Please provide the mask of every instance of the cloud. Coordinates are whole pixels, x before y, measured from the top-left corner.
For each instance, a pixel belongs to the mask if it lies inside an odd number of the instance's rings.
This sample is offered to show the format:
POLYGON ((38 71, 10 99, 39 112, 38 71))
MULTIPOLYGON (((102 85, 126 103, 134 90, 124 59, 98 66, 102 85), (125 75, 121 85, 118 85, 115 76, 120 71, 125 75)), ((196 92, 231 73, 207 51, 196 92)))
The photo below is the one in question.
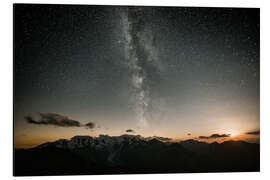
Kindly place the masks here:
POLYGON ((248 132, 245 134, 254 135, 259 135, 260 133, 259 129, 258 131, 254 131, 248 132))
POLYGON ((210 136, 199 136, 199 139, 210 139, 221 138, 225 138, 230 137, 230 134, 213 134, 210 136))
POLYGON ((202 139, 209 139, 209 137, 205 136, 200 136, 197 138, 202 139))
POLYGON ((230 134, 220 134, 222 135, 218 134, 213 134, 209 137, 214 138, 219 138, 230 137, 230 134))
POLYGON ((135 131, 131 129, 127 129, 126 132, 130 133, 134 133, 135 131))
POLYGON ((95 127, 95 123, 91 122, 88 123, 84 125, 86 126, 86 127, 90 129, 96 128, 95 127))
POLYGON ((157 139, 161 141, 171 141, 173 139, 166 137, 153 136, 153 138, 157 139))
POLYGON ((31 115, 26 116, 25 118, 27 122, 31 124, 42 125, 53 125, 63 127, 80 127, 81 125, 79 121, 73 120, 66 116, 54 113, 37 113, 37 116, 31 115))

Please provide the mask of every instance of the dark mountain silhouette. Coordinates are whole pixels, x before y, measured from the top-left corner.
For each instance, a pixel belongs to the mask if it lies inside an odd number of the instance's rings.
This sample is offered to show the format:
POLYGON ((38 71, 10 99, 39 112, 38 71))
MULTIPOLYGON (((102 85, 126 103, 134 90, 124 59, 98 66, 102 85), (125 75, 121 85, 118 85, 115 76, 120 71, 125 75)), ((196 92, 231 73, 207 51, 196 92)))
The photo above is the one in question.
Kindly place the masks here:
POLYGON ((144 138, 138 135, 125 135, 112 137, 105 135, 101 135, 96 138, 88 136, 76 136, 69 140, 64 139, 53 142, 45 143, 30 149, 15 149, 15 157, 14 176, 55 175, 68 175, 91 174, 120 174, 143 173, 175 173, 208 172, 236 172, 259 171, 260 167, 260 148, 259 144, 249 143, 242 141, 226 141, 222 143, 207 143, 194 140, 189 140, 178 142, 162 141, 156 138, 144 138))

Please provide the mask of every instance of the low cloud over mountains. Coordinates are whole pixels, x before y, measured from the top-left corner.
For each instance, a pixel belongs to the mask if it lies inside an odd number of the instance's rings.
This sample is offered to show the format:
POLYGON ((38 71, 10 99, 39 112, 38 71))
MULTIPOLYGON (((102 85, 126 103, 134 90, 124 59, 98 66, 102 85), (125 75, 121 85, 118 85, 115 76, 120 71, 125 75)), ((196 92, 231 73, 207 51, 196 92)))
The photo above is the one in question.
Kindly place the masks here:
POLYGON ((245 134, 254 135, 259 135, 260 133, 259 129, 258 131, 254 131, 248 132, 245 134))
POLYGON ((199 139, 212 139, 221 138, 225 138, 230 137, 230 134, 213 134, 210 136, 199 136, 199 139))

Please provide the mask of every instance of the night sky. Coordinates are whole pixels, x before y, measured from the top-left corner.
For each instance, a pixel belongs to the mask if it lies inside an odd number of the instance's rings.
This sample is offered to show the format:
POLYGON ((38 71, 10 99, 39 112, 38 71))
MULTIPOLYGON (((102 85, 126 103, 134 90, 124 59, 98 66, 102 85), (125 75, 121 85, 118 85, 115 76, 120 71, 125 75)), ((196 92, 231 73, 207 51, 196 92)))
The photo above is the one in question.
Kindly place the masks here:
POLYGON ((16 4, 14 8, 14 131, 15 146, 22 147, 32 146, 45 141, 71 137, 77 135, 87 135, 96 136, 100 134, 119 135, 127 133, 145 136, 159 136, 177 139, 197 138, 201 136, 209 137, 213 134, 225 135, 230 134, 228 138, 259 139, 258 134, 251 134, 259 130, 259 108, 260 96, 259 92, 260 74, 259 68, 260 32, 260 9, 248 8, 143 7, 47 5, 30 5, 16 4))

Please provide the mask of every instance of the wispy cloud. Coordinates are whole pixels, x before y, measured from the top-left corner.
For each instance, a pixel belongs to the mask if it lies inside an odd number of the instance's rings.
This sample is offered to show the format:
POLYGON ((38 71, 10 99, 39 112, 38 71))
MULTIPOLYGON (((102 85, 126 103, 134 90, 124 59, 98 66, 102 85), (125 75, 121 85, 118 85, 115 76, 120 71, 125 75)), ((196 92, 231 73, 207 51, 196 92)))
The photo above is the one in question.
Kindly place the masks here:
POLYGON ((95 127, 95 123, 91 122, 88 123, 84 125, 86 126, 86 127, 90 129, 96 128, 95 127))
POLYGON ((77 127, 81 126, 80 122, 69 118, 69 117, 62 115, 54 113, 37 113, 38 116, 29 115, 25 117, 26 121, 31 124, 44 125, 52 125, 64 127, 77 127))
POLYGON ((135 131, 132 129, 127 129, 126 132, 130 133, 134 133, 135 131))
POLYGON ((39 112, 31 115, 25 116, 26 121, 30 124, 41 125, 52 125, 62 127, 86 127, 90 129, 91 129, 95 128, 96 124, 92 122, 90 122, 84 125, 79 122, 80 121, 74 120, 72 119, 67 116, 55 113, 41 113, 39 112))

